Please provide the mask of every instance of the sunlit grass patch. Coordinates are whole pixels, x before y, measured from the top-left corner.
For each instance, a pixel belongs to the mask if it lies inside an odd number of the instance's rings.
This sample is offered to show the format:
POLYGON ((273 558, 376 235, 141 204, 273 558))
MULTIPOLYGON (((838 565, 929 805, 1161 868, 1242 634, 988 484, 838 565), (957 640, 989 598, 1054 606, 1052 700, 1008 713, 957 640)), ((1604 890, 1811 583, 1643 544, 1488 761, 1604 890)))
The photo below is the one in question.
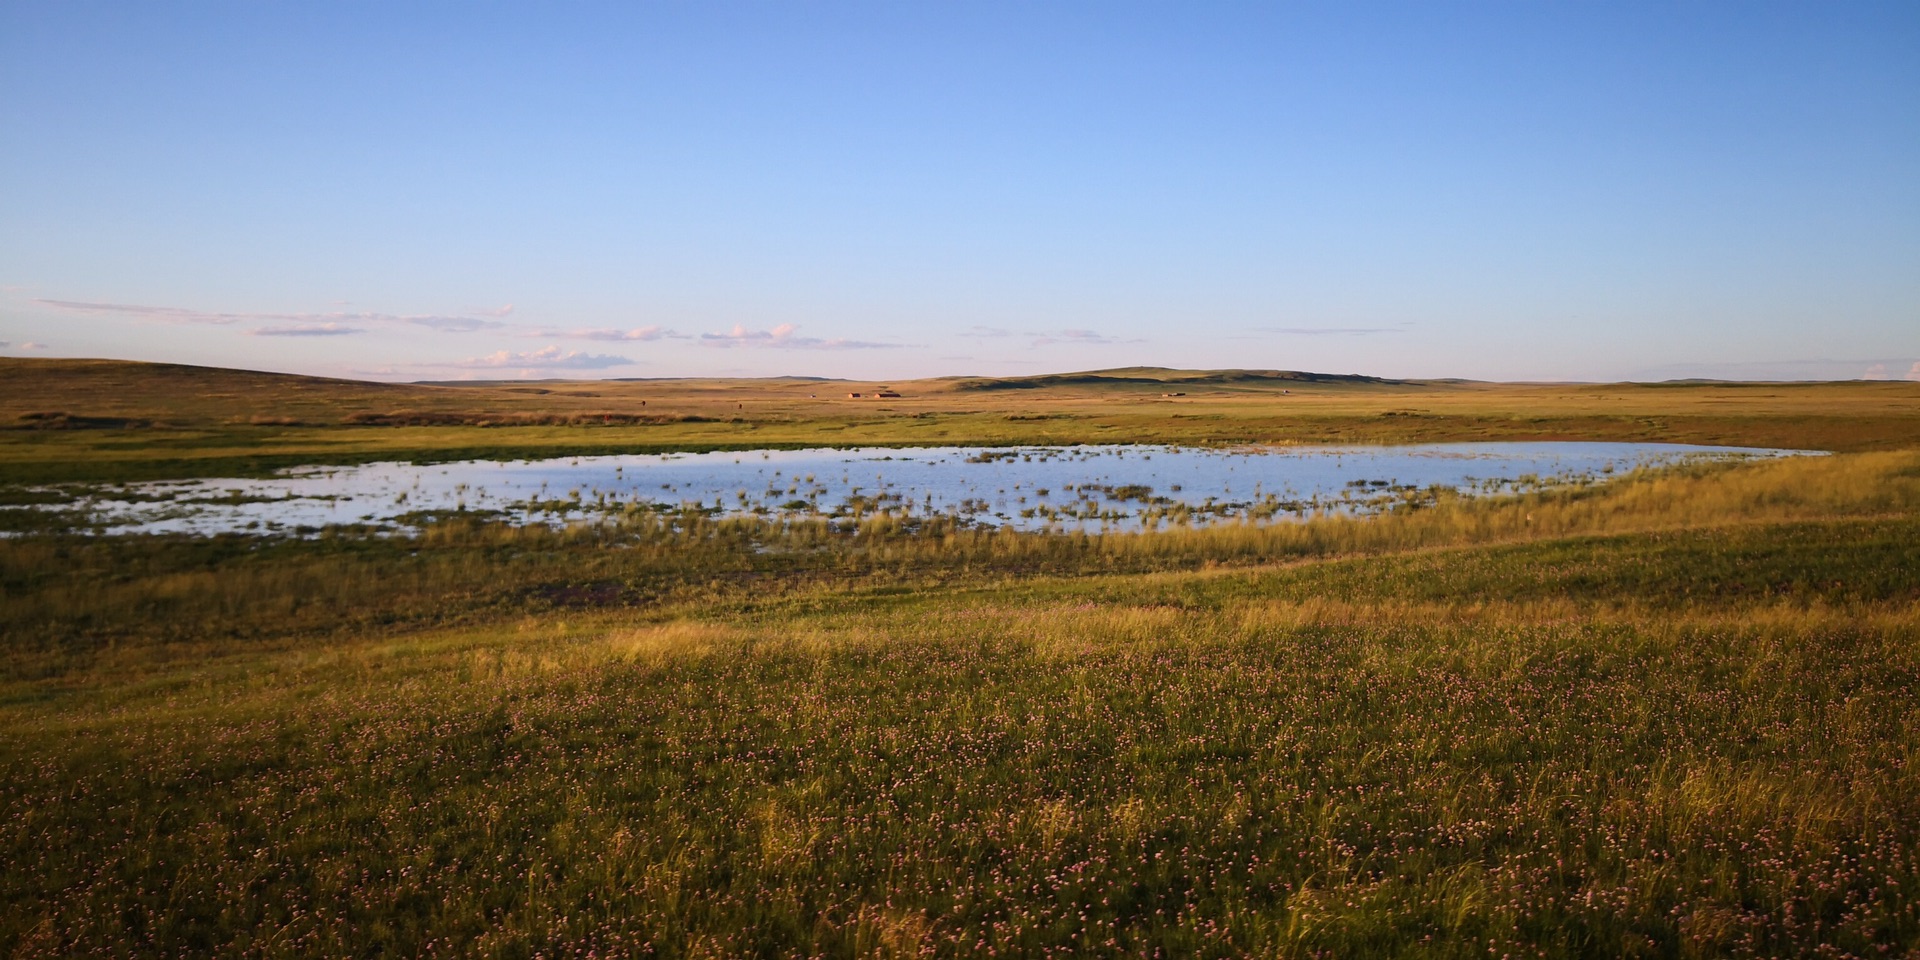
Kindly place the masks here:
POLYGON ((604 641, 612 655, 622 661, 632 663, 648 663, 714 656, 730 652, 744 652, 743 631, 718 624, 684 621, 674 621, 660 625, 617 631, 606 636, 604 641))

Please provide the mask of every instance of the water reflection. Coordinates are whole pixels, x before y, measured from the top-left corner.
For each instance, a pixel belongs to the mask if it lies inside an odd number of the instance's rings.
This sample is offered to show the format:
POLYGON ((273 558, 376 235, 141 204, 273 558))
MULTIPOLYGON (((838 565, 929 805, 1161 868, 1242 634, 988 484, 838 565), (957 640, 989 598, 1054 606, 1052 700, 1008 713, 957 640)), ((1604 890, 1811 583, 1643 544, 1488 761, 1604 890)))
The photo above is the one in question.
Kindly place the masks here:
POLYGON ((447 512, 488 515, 517 522, 568 523, 612 516, 635 509, 785 516, 954 515, 973 523, 1029 529, 1125 530, 1241 519, 1270 520, 1332 512, 1368 513, 1448 489, 1475 495, 1508 493, 1555 484, 1597 483, 1618 472, 1700 458, 1771 457, 1796 451, 1666 444, 1540 442, 1363 446, 1303 446, 1224 449, 1141 445, 1050 447, 774 450, 425 464, 393 463, 293 469, 266 479, 223 479, 133 484, 97 492, 80 501, 104 533, 314 532, 329 525, 362 525, 395 530, 416 528, 447 512))

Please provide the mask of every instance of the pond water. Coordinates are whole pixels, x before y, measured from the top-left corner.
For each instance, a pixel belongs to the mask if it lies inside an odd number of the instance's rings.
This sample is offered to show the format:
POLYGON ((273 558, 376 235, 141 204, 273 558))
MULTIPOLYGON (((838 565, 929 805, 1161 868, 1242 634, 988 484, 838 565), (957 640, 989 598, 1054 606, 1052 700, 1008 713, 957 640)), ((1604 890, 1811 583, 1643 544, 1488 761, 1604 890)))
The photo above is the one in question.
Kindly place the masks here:
POLYGON ((1800 451, 1645 443, 1529 442, 1362 446, 1303 446, 1208 448, 1144 445, 810 449, 581 457, 528 461, 478 461, 432 464, 392 463, 290 469, 272 477, 142 483, 92 490, 69 505, 89 512, 94 528, 105 533, 312 533, 334 524, 413 530, 450 511, 518 522, 568 523, 610 517, 636 510, 853 518, 884 512, 897 516, 954 515, 976 524, 1032 529, 1132 530, 1171 524, 1298 518, 1321 513, 1371 513, 1448 488, 1471 496, 1512 493, 1554 485, 1596 483, 1624 471, 1702 459, 1776 457, 1800 451))

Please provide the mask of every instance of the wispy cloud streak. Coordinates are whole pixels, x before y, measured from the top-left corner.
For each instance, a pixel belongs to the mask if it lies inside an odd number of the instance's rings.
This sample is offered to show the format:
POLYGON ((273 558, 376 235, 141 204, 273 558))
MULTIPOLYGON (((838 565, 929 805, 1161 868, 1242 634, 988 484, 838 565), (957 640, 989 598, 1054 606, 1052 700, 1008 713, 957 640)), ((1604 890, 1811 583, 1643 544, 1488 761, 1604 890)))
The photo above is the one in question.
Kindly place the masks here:
POLYGON ((727 333, 704 333, 699 338, 703 345, 723 348, 746 347, 828 350, 881 349, 898 348, 901 344, 864 341, 839 338, 828 339, 796 336, 798 325, 782 324, 769 330, 753 330, 737 324, 727 333))
POLYGON ((520 352, 502 350, 486 356, 468 359, 448 365, 468 369, 494 369, 498 368, 591 370, 630 365, 636 362, 624 356, 604 354, 591 354, 578 351, 563 351, 557 346, 549 346, 536 351, 520 352))
POLYGON ((646 342, 667 339, 690 339, 689 335, 654 325, 623 330, 614 328, 578 328, 565 330, 544 328, 528 331, 524 336, 544 338, 576 339, 617 342, 646 342))
POLYGON ((1293 336, 1360 336, 1402 333, 1406 331, 1402 328, 1384 327, 1263 327, 1255 329, 1263 333, 1293 336))
MULTIPOLYGON (((371 312, 293 313, 259 312, 221 312, 162 306, 60 300, 40 298, 32 302, 67 312, 95 315, 114 315, 170 322, 221 326, 254 323, 290 324, 299 327, 316 327, 330 324, 343 327, 353 324, 408 325, 448 332, 472 332, 504 327, 500 321, 473 316, 447 315, 399 315, 371 312)), ((512 304, 498 309, 480 312, 490 316, 505 316, 513 311, 512 304)), ((263 335, 300 335, 266 333, 263 335)))
POLYGON ((1047 331, 1016 331, 1003 328, 976 325, 960 333, 962 337, 989 339, 1026 338, 1033 347, 1061 344, 1088 346, 1145 342, 1138 339, 1130 339, 1082 328, 1075 328, 1047 331))
POLYGON ((1107 345, 1141 341, 1129 340, 1087 329, 1065 329, 1052 332, 1041 332, 1029 334, 1034 338, 1031 342, 1033 346, 1043 346, 1057 344, 1090 345, 1107 345))
POLYGON ((248 331, 253 336, 292 337, 317 337, 351 335, 367 332, 362 328, 352 327, 333 322, 321 323, 297 324, 287 326, 258 328, 248 331))

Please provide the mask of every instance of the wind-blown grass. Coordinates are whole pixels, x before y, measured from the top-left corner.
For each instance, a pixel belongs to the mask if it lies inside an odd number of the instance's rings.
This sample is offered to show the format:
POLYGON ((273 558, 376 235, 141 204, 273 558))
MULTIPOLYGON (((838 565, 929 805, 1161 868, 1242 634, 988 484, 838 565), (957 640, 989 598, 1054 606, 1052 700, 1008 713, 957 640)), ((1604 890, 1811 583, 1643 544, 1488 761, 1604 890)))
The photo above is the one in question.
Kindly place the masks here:
POLYGON ((9 660, 0 717, 0 947, 16 955, 848 956, 1448 956, 1887 955, 1920 950, 1920 695, 1920 454, 1894 453, 1682 468, 1506 501, 1453 500, 1384 517, 1092 537, 921 527, 651 516, 564 532, 453 522, 413 539, 328 536, 312 541, 32 538, 0 542, 0 619, 9 660))

